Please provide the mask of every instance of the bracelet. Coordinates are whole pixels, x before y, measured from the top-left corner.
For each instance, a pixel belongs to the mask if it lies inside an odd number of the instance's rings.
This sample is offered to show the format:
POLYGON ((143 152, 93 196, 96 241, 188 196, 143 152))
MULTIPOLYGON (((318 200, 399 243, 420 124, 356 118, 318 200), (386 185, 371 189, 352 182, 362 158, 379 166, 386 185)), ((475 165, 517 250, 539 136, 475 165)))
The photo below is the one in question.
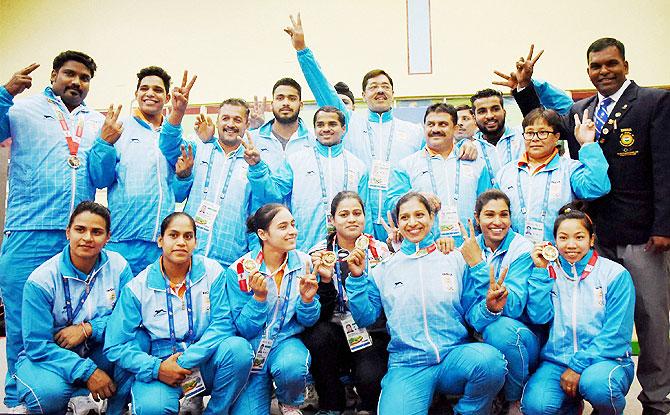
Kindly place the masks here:
POLYGON ((87 333, 85 326, 85 322, 80 322, 83 333, 85 337, 85 339, 87 339, 91 336, 87 333))

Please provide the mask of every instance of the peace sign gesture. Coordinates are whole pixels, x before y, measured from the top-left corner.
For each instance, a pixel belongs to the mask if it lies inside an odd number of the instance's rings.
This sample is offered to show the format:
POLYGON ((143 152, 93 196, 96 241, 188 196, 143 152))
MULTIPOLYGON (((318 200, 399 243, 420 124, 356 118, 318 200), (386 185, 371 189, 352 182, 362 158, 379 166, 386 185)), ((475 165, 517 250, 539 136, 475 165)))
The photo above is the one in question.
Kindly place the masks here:
POLYGON ((213 136, 215 131, 215 127, 211 117, 207 116, 201 112, 197 117, 194 125, 194 129, 197 135, 201 141, 205 143, 211 140, 213 136))
POLYGON ((260 103, 257 96, 254 96, 254 103, 250 110, 249 119, 249 128, 254 129, 258 128, 264 124, 264 116, 265 110, 267 106, 267 97, 263 97, 262 103, 260 103))
POLYGON ((181 113, 182 117, 186 110, 188 103, 189 95, 192 88, 197 78, 197 75, 192 78, 190 82, 189 81, 187 85, 188 77, 188 72, 189 71, 185 70, 183 76, 182 81, 180 87, 174 87, 172 93, 172 106, 173 110, 171 114, 175 112, 181 113))
POLYGON ((394 221, 392 216, 391 211, 387 211, 387 215, 388 223, 383 220, 385 219, 381 218, 380 219, 383 227, 387 233, 388 237, 386 243, 391 247, 392 251, 396 252, 400 247, 403 238, 398 229, 394 221))
POLYGON ((575 125, 574 132, 575 137, 582 147, 586 144, 594 142, 595 140, 596 129, 595 124, 589 117, 588 107, 583 112, 582 120, 579 119, 579 115, 575 113, 574 116, 575 125))
POLYGON ((482 261, 482 251, 477 241, 474 227, 472 219, 468 219, 469 233, 466 233, 465 227, 459 222, 460 231, 463 237, 464 241, 460 248, 461 253, 469 266, 473 267, 482 261))
POLYGON ((315 273, 311 269, 311 265, 309 260, 305 262, 305 266, 306 274, 300 278, 299 286, 301 298, 304 303, 311 303, 316 295, 318 288, 318 284, 315 273))
POLYGON ((103 124, 101 130, 101 138, 108 143, 113 145, 117 142, 121 135, 123 130, 122 124, 118 120, 122 108, 122 104, 118 106, 115 112, 113 104, 110 104, 103 124))
POLYGON ((490 266, 490 282, 489 289, 486 296, 486 305, 488 310, 494 313, 498 313, 502 311, 506 303, 508 295, 508 290, 503 284, 507 274, 508 268, 503 269, 500 278, 496 281, 494 266, 490 266))
POLYGON ((526 58, 522 57, 516 62, 516 77, 518 84, 518 88, 524 88, 530 84, 531 82, 534 66, 535 64, 542 55, 545 50, 541 50, 534 58, 533 56, 534 50, 534 46, 535 45, 531 44, 529 53, 526 58))
POLYGON ((32 78, 29 74, 41 65, 34 63, 15 73, 10 79, 4 86, 7 91, 13 96, 15 96, 21 93, 26 89, 30 88, 32 84, 32 78))
POLYGON ((261 160, 260 153, 258 149, 256 148, 249 132, 247 130, 246 135, 248 141, 246 142, 242 138, 238 136, 244 149, 245 149, 244 154, 244 158, 247 163, 251 166, 258 164, 261 160))
POLYGON ((300 14, 299 12, 296 19, 294 19, 293 15, 289 15, 291 22, 292 26, 287 26, 284 30, 291 38, 293 46, 297 52, 306 48, 304 36, 304 32, 302 26, 300 14))
POLYGON ((188 145, 188 153, 186 150, 185 146, 181 144, 181 155, 178 159, 175 166, 176 174, 179 178, 186 178, 190 176, 192 172, 192 168, 194 164, 194 160, 193 149, 191 145, 188 145))

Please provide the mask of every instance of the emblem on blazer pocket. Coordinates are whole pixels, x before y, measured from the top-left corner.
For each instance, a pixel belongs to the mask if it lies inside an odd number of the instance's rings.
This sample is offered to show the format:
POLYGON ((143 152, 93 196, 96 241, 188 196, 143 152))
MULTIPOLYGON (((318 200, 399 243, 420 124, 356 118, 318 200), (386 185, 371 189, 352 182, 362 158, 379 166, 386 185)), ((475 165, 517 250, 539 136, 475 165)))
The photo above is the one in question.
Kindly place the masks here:
POLYGON ((621 130, 620 139, 620 144, 624 147, 629 147, 633 145, 635 141, 634 136, 631 129, 623 129, 621 130))

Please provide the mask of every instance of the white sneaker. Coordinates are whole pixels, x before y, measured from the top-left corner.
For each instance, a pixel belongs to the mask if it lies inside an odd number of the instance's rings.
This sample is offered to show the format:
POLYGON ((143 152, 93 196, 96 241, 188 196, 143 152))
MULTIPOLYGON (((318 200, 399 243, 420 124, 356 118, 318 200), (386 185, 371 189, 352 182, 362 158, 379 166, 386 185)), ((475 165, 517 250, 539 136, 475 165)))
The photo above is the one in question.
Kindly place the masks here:
POLYGON ((100 410, 97 403, 88 395, 86 396, 79 396, 73 397, 69 400, 66 414, 79 415, 100 415, 100 410))
POLYGON ((300 409, 299 407, 285 404, 281 403, 279 403, 279 405, 280 411, 282 415, 303 415, 303 413, 300 409))
POLYGON ((0 404, 0 413, 3 414, 27 414, 29 413, 27 408, 23 405, 19 405, 14 407, 7 407, 3 404, 0 404))
POLYGON ((183 400, 180 406, 179 415, 201 415, 204 409, 203 396, 193 396, 195 397, 188 398, 183 400))

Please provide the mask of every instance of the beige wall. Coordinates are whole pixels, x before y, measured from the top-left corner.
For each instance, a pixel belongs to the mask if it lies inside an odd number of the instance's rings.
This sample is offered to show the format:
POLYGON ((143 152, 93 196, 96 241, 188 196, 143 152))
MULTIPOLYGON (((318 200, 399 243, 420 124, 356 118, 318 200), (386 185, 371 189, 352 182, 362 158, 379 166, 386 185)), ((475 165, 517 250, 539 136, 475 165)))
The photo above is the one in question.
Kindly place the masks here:
POLYGON ((670 2, 611 0, 607 2, 524 0, 432 1, 433 75, 407 75, 405 0, 362 0, 236 1, 210 0, 193 1, 119 0, 111 1, 79 0, 0 0, 0 78, 3 82, 16 70, 35 61, 44 65, 35 72, 35 91, 40 91, 48 80, 51 61, 56 53, 67 48, 82 50, 92 55, 99 65, 99 73, 94 78, 88 103, 101 109, 111 102, 130 102, 135 86, 134 75, 140 67, 155 64, 163 66, 178 80, 184 67, 200 76, 190 100, 194 103, 218 102, 225 97, 269 94, 273 81, 283 76, 292 76, 304 83, 288 38, 281 30, 288 22, 287 14, 301 10, 307 38, 331 80, 345 80, 358 95, 361 75, 372 67, 384 67, 394 76, 397 96, 466 94, 490 84, 493 68, 508 70, 516 59, 526 52, 531 41, 546 50, 535 73, 567 89, 588 88, 590 84, 585 72, 585 49, 592 40, 605 35, 617 37, 626 44, 633 79, 644 85, 670 84, 670 56, 664 43, 670 38, 670 2))

